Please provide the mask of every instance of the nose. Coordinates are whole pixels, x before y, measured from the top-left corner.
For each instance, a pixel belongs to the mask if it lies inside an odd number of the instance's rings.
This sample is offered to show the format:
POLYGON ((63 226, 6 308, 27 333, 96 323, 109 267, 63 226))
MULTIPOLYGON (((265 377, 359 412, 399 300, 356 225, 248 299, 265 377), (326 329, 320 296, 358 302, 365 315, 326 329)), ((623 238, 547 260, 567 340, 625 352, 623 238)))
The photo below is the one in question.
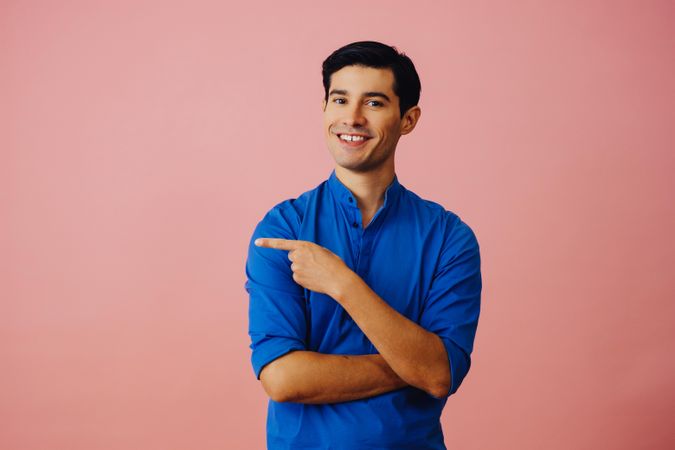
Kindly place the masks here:
POLYGON ((345 125, 354 127, 363 126, 366 124, 366 119, 359 104, 354 103, 354 104, 345 110, 345 114, 343 118, 343 122, 345 125))

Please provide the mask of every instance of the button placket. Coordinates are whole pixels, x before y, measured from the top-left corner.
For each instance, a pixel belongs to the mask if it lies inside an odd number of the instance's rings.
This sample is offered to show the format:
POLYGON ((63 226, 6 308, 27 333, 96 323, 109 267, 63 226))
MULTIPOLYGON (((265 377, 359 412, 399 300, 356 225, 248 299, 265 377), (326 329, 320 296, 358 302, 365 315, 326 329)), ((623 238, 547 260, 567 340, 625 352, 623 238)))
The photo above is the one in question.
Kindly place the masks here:
POLYGON ((382 225, 382 220, 381 216, 386 213, 383 205, 376 213, 367 227, 362 230, 359 248, 359 257, 356 263, 357 272, 365 281, 369 274, 375 237, 382 225))
POLYGON ((358 274, 359 261, 361 257, 362 246, 363 238, 363 230, 360 225, 361 219, 361 214, 359 208, 353 205, 352 210, 352 222, 351 226, 354 246, 355 260, 355 269, 358 274))
POLYGON ((358 273, 361 277, 365 278, 369 269, 371 256, 371 249, 373 237, 373 230, 372 225, 363 230, 360 241, 359 250, 359 257, 357 261, 357 269, 358 273))

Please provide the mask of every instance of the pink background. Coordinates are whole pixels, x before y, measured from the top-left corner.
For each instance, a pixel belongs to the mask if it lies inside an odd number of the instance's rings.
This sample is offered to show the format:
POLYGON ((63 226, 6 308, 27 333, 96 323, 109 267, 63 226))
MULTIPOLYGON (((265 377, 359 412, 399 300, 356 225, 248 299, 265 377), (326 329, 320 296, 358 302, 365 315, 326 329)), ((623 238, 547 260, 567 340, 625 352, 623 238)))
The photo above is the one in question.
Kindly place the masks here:
POLYGON ((182 2, 3 1, 0 6, 0 447, 4 449, 263 449, 267 398, 250 368, 244 266, 249 238, 257 222, 276 203, 309 190, 328 177, 333 164, 322 137, 320 64, 331 51, 354 40, 373 39, 394 45, 411 56, 422 78, 421 121, 414 132, 399 142, 396 173, 405 187, 458 213, 476 232, 482 249, 484 296, 472 367, 459 392, 449 399, 443 417, 447 446, 456 449, 675 449, 675 275, 675 112, 675 6, 671 1, 367 2, 182 2))

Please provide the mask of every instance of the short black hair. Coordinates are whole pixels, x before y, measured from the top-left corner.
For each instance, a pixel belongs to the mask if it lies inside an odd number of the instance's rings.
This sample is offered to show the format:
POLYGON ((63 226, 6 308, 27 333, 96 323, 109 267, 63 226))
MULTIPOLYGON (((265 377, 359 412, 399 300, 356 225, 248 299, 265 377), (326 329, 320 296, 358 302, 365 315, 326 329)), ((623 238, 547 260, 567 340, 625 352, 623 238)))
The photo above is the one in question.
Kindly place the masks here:
POLYGON ((376 68, 388 68, 392 70, 394 78, 393 92, 399 97, 400 114, 401 118, 409 108, 418 104, 420 96, 421 86, 418 74, 411 59, 403 53, 398 51, 395 47, 374 41, 357 41, 344 46, 334 51, 322 64, 322 74, 325 93, 325 100, 328 101, 328 94, 332 74, 346 66, 353 65, 376 68))

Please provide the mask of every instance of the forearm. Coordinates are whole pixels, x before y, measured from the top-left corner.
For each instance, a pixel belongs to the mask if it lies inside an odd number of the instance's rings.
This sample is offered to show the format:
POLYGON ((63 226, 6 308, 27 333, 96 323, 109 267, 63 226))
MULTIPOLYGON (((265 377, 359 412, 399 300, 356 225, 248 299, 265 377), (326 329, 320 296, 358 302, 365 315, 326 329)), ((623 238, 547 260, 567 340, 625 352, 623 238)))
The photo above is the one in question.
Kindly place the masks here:
POLYGON ((448 357, 445 347, 440 337, 426 330, 396 311, 381 298, 358 276, 354 276, 345 283, 340 291, 335 294, 336 299, 345 309, 359 327, 369 339, 387 363, 404 381, 437 397, 445 396, 450 388, 450 369, 448 357))
POLYGON ((260 378, 268 394, 275 401, 315 404, 345 402, 374 396, 407 386, 405 382, 394 372, 381 355, 336 355, 305 351, 293 351, 274 361, 264 368, 260 378))

